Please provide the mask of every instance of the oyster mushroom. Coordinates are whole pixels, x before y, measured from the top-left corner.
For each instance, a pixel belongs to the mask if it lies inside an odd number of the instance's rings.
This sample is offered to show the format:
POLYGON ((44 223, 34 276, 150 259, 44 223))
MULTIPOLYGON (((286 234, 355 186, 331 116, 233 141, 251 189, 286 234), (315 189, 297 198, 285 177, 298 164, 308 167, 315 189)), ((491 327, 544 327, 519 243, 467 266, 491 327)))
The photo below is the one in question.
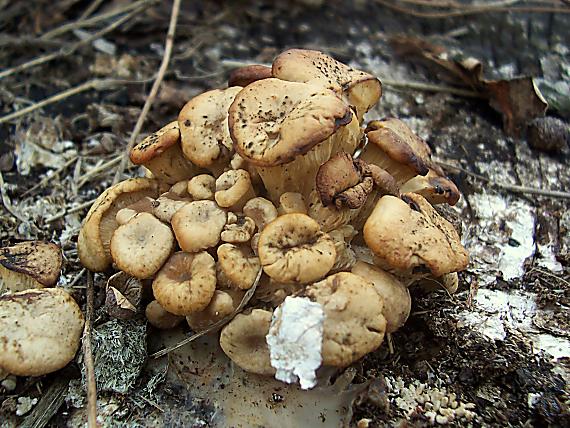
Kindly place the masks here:
POLYGON ((158 273, 152 284, 153 294, 158 303, 167 311, 172 314, 185 316, 205 309, 214 295, 216 284, 215 260, 206 252, 193 253, 177 252, 171 256, 158 273))
POLYGON ((191 162, 212 172, 215 176, 219 176, 228 164, 234 151, 228 128, 228 108, 242 87, 231 87, 223 90, 217 89, 206 92, 195 97, 186 104, 179 113, 178 120, 180 128, 183 153, 191 162))
POLYGON ((254 64, 237 68, 231 72, 228 81, 228 87, 237 86, 244 87, 256 81, 271 77, 272 77, 272 68, 267 66, 254 64))
POLYGON ((192 164, 189 160, 185 158, 180 145, 180 130, 177 120, 168 124, 156 132, 150 135, 133 147, 130 153, 130 158, 133 163, 137 165, 141 165, 150 170, 154 178, 172 184, 191 177, 200 172, 200 168, 192 164))
POLYGON ((388 270, 398 274, 416 274, 430 273, 437 277, 447 273, 464 270, 468 263, 468 254, 461 244, 459 236, 451 224, 437 213, 431 205, 422 196, 412 193, 402 194, 402 199, 387 195, 380 199, 364 226, 364 239, 367 245, 376 255, 375 263, 388 270))
POLYGON ((335 243, 326 233, 321 232, 318 223, 306 215, 294 213, 280 216, 266 226, 260 234, 258 245, 258 253, 261 264, 265 273, 278 282, 288 283, 293 282, 306 284, 317 280, 325 276, 330 270, 334 264, 336 256, 335 243))
POLYGON ((194 177, 188 181, 188 185, 187 189, 189 194, 195 201, 204 200, 214 200, 215 189, 216 183, 216 179, 212 176, 208 174, 203 174, 194 177))
POLYGON ((30 241, 16 244, 12 246, 4 247, 0 249, 0 293, 5 290, 16 292, 34 288, 41 288, 53 286, 57 283, 61 270, 63 259, 61 250, 57 245, 50 243, 38 241, 30 241))
POLYGON ((357 116, 361 122, 363 115, 373 106, 377 103, 381 96, 382 91, 380 81, 374 76, 346 65, 319 51, 299 49, 290 49, 277 56, 272 64, 272 72, 273 76, 284 80, 309 83, 322 86, 343 95, 346 99, 348 104, 355 106, 357 116))
POLYGON ((346 367, 363 356, 379 347, 383 340, 386 327, 386 320, 382 314, 383 302, 371 282, 357 275, 346 272, 341 272, 330 276, 323 280, 307 286, 304 294, 312 300, 322 305, 325 313, 322 351, 323 365, 339 367, 346 367))
POLYGON ((253 220, 256 226, 259 231, 263 230, 266 225, 278 217, 278 212, 272 202, 262 197, 256 197, 251 199, 244 205, 243 210, 244 214, 253 220))
POLYGON ((78 305, 70 295, 61 288, 45 288, 40 290, 34 289, 6 295, 0 297, 0 369, 12 374, 22 376, 39 376, 59 370, 68 364, 74 357, 79 347, 84 321, 82 313, 78 305))
POLYGON ((216 290, 208 306, 202 311, 192 313, 186 317, 186 321, 193 331, 197 332, 202 331, 229 315, 233 313, 240 303, 245 293, 244 291, 236 290, 216 290))
POLYGON ((229 170, 220 175, 216 180, 216 189, 214 197, 218 205, 223 208, 228 208, 233 211, 238 212, 242 210, 246 202, 255 196, 254 190, 250 178, 249 173, 244 170, 241 169, 237 170, 229 170))
POLYGON ((146 306, 145 313, 146 318, 153 327, 164 330, 173 328, 180 324, 185 318, 183 316, 175 315, 166 311, 155 299, 146 306))
POLYGON ((260 268, 260 260, 248 250, 247 247, 241 247, 231 244, 221 244, 217 250, 218 259, 217 266, 219 283, 224 286, 237 289, 246 290, 252 287, 260 268))
POLYGON ((431 169, 426 176, 417 176, 409 180, 401 186, 401 193, 416 193, 424 197, 432 204, 439 204, 446 203, 453 206, 457 203, 460 197, 460 193, 457 187, 449 178, 441 176, 431 169))
POLYGON ((248 314, 239 314, 229 323, 223 329, 220 336, 220 345, 223 351, 234 363, 247 372, 263 375, 274 375, 275 369, 271 366, 268 346, 265 338, 269 330, 271 322, 272 312, 260 309, 254 309, 248 314))
POLYGON ((337 152, 342 150, 352 153, 359 142, 361 133, 358 121, 354 118, 349 106, 329 90, 303 83, 289 82, 273 78, 253 82, 243 89, 236 97, 230 108, 228 117, 231 136, 236 150, 247 162, 255 166, 272 201, 277 204, 281 194, 288 191, 297 192, 307 196, 314 185, 314 179, 319 166, 337 152))
POLYGON ((119 269, 136 278, 142 279, 151 278, 162 266, 169 257, 174 248, 174 237, 170 228, 151 214, 147 213, 139 213, 125 224, 118 227, 111 238, 110 249, 113 260, 119 269))
POLYGON ((190 202, 176 212, 171 220, 171 224, 181 249, 188 252, 195 252, 215 246, 219 242, 222 231, 226 223, 227 215, 215 202, 207 200, 190 202))
POLYGON ((118 211, 146 197, 155 198, 161 193, 161 185, 158 181, 146 178, 133 178, 119 183, 104 191, 97 199, 89 210, 79 233, 77 247, 80 260, 85 267, 93 271, 98 272, 106 270, 112 262, 109 246, 114 231, 119 225, 116 220, 116 215, 118 211))

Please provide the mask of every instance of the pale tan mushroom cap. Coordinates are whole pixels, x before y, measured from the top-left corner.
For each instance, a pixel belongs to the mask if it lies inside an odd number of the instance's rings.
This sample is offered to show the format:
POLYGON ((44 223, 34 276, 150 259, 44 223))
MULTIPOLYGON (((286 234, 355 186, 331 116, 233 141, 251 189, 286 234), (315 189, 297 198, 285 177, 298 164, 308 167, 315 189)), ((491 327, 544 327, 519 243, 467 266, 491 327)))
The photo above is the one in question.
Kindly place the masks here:
POLYGON ((302 194, 295 192, 285 192, 280 196, 279 201, 278 213, 281 215, 285 214, 296 213, 308 214, 306 203, 304 198, 302 194))
POLYGON ((145 178, 132 178, 119 183, 106 190, 99 196, 90 209, 84 221, 79 234, 77 247, 80 260, 84 267, 96 272, 103 271, 111 265, 112 261, 109 247, 112 234, 118 226, 116 215, 119 210, 129 206, 146 197, 155 198, 162 192, 161 185, 157 180, 145 178))
POLYGON ((351 122, 352 114, 349 106, 331 91, 303 83, 285 81, 273 78, 269 78, 252 83, 242 90, 236 97, 229 110, 229 128, 236 151, 245 159, 255 165, 268 167, 290 162, 297 156, 307 153, 310 149, 333 134, 338 128, 351 122))
POLYGON ((232 244, 245 243, 249 241, 254 233, 256 227, 254 221, 249 217, 241 215, 237 216, 230 212, 228 215, 228 220, 221 234, 221 240, 232 244), (230 221, 230 217, 232 217, 232 221, 230 221), (233 218, 233 217, 235 217, 235 222, 233 218))
POLYGON ((435 204, 447 203, 452 206, 456 204, 460 197, 460 193, 457 187, 449 178, 441 176, 431 169, 426 176, 417 176, 409 180, 401 186, 401 193, 416 193, 427 199, 430 203, 435 204))
POLYGON ((244 205, 243 210, 244 214, 253 220, 258 230, 259 231, 263 230, 266 225, 274 220, 278 215, 278 211, 271 201, 261 197, 256 197, 251 199, 244 205))
POLYGON ((208 174, 203 174, 194 177, 188 181, 188 192, 192 198, 196 201, 201 200, 214 200, 215 189, 216 181, 215 177, 208 174))
POLYGON ((125 224, 118 227, 115 231, 111 240, 110 249, 113 260, 119 269, 139 279, 151 278, 162 266, 169 257, 175 246, 174 236, 170 228, 155 217, 149 213, 139 213, 125 224))
POLYGON ((175 213, 171 220, 171 224, 181 249, 188 252, 195 252, 215 246, 219 242, 221 234, 227 219, 227 214, 213 201, 204 200, 191 202, 186 205, 175 213))
POLYGON ((364 226, 364 239, 366 243, 383 265, 388 266, 396 271, 403 272, 425 267, 436 277, 449 272, 455 272, 465 269, 468 264, 468 255, 465 249, 461 244, 459 236, 451 224, 437 213, 429 203, 422 196, 411 193, 402 195, 402 199, 387 195, 380 199, 364 226))
POLYGON ((231 207, 237 211, 241 211, 246 201, 255 196, 249 173, 241 168, 237 170, 229 170, 220 175, 216 180, 216 185, 215 200, 220 207, 227 208, 231 207))
POLYGON ((382 312, 386 320, 386 332, 391 333, 403 326, 408 318, 411 310, 411 298, 408 288, 403 284, 394 276, 373 265, 359 261, 352 267, 351 272, 364 278, 373 283, 376 290, 383 300, 383 308, 382 312))
POLYGON ((268 311, 259 309, 253 309, 250 314, 239 314, 226 326, 223 329, 220 336, 220 345, 225 354, 237 365, 247 372, 263 375, 274 375, 275 369, 271 366, 270 359, 269 349, 265 338, 268 332, 271 323, 272 313, 268 311))
POLYGON ((146 307, 145 311, 145 315, 150 324, 156 328, 161 329, 170 329, 175 327, 181 323, 185 318, 182 316, 175 315, 166 311, 156 300, 152 300, 146 307))
POLYGON ((334 264, 336 256, 335 245, 332 239, 325 233, 321 232, 317 222, 304 214, 293 213, 280 216, 264 228, 260 235, 258 245, 259 258, 266 274, 278 282, 288 282, 309 283, 324 277, 330 270, 334 264))
POLYGON ((255 256, 245 247, 241 247, 231 244, 221 244, 217 250, 218 259, 217 266, 218 270, 221 271, 222 277, 229 283, 225 284, 229 287, 236 288, 246 290, 252 287, 260 267, 260 263, 259 258, 255 256))
POLYGON ((206 252, 192 253, 177 252, 171 256, 158 273, 153 282, 152 286, 155 299, 167 311, 173 314, 185 316, 195 312, 204 310, 208 305, 214 293, 216 285, 216 275, 214 259, 206 252))
POLYGON ((170 223, 175 213, 183 207, 192 201, 189 195, 186 197, 180 197, 174 193, 169 191, 161 195, 154 201, 152 210, 152 214, 156 217, 161 221, 168 223, 170 223))
POLYGON ((38 241, 30 241, 16 244, 12 246, 4 247, 0 249, 0 292, 3 288, 15 292, 25 290, 31 288, 40 288, 52 286, 56 283, 59 277, 63 260, 61 249, 56 244, 38 241))
POLYGON ((196 332, 204 330, 232 313, 237 307, 241 301, 245 292, 238 290, 216 290, 208 306, 202 311, 193 313, 187 316, 186 320, 189 326, 196 332))
POLYGON ((198 166, 208 168, 222 161, 228 161, 233 152, 232 141, 229 134, 227 118, 228 110, 236 95, 241 91, 242 87, 232 87, 222 90, 218 89, 209 91, 199 95, 188 102, 181 110, 178 119, 181 133, 182 147, 185 156, 198 166))
POLYGON ((80 308, 71 296, 63 290, 58 288, 47 288, 39 290, 28 290, 18 293, 5 295, 0 297, 0 369, 19 376, 38 376, 53 372, 66 366, 73 358, 79 346, 84 323, 84 319, 80 308))
POLYGON ((345 367, 378 348, 382 342, 386 328, 386 320, 382 314, 383 302, 371 282, 352 273, 342 272, 330 276, 323 280, 308 286, 305 290, 305 295, 314 301, 320 303, 323 307, 325 315, 322 351, 323 365, 345 367))

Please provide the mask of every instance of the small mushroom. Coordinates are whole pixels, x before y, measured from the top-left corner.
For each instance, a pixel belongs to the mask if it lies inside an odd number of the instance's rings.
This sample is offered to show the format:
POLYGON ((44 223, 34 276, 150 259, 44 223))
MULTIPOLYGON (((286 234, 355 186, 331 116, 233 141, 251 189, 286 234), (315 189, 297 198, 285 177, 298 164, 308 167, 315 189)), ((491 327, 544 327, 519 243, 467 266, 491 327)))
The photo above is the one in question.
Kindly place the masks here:
POLYGON ((324 232, 328 232, 348 224, 358 215, 360 209, 352 209, 345 207, 337 208, 336 205, 324 206, 317 191, 318 190, 313 190, 308 198, 308 215, 316 221, 324 232))
POLYGON ((356 256, 350 245, 350 241, 355 237, 357 233, 351 225, 345 225, 337 229, 330 231, 329 235, 335 244, 336 255, 335 262, 331 270, 331 273, 335 273, 341 271, 348 271, 356 262, 356 256))
POLYGON ((308 214, 306 204, 304 198, 300 193, 292 192, 285 192, 280 196, 279 200, 279 204, 278 211, 279 215, 294 213, 308 214))
POLYGON ((367 245, 374 253, 376 257, 375 264, 380 263, 381 267, 399 274, 421 274, 430 272, 437 277, 447 273, 464 270, 468 263, 468 254, 461 244, 459 236, 451 224, 437 213, 429 203, 422 196, 412 193, 402 194, 402 199, 387 195, 380 199, 364 226, 364 239, 367 245))
POLYGON ((408 288, 403 284, 394 276, 370 264, 359 261, 352 267, 351 272, 362 277, 372 282, 377 292, 383 300, 383 306, 382 313, 386 320, 386 333, 392 333, 404 325, 409 316, 411 309, 411 298, 408 288))
POLYGON ((152 300, 147 306, 145 310, 145 315, 150 324, 154 327, 160 329, 164 330, 173 328, 180 324, 185 318, 183 316, 175 315, 166 311, 156 300, 152 300))
POLYGON ((220 175, 216 181, 216 189, 214 197, 219 206, 224 208, 228 208, 233 211, 238 212, 242 210, 246 202, 256 196, 255 195, 248 171, 240 169, 241 170, 229 170, 220 175))
POLYGON ((202 311, 192 313, 186 317, 186 321, 193 331, 197 332, 202 331, 229 315, 233 313, 240 303, 245 293, 245 292, 238 290, 216 290, 208 306, 202 311))
POLYGON ((272 68, 267 66, 254 64, 253 65, 249 65, 238 68, 232 71, 228 79, 228 87, 237 86, 244 87, 256 81, 271 77, 272 77, 272 68))
POLYGON ((296 283, 281 283, 273 280, 265 275, 263 275, 255 291, 254 296, 259 301, 270 304, 273 308, 279 306, 285 299, 288 296, 300 293, 304 289, 305 285, 296 283))
POLYGON ((205 200, 190 202, 176 212, 171 220, 171 224, 181 249, 188 252, 195 252, 216 246, 220 239, 221 233, 226 223, 227 215, 214 201, 205 200))
POLYGON ((259 237, 258 250, 259 258, 264 272, 276 281, 285 283, 294 282, 306 284, 317 280, 325 276, 330 270, 334 264, 336 256, 335 243, 326 233, 321 232, 318 223, 306 215, 294 213, 281 216, 277 218, 263 229, 259 237))
POLYGON ((61 288, 45 288, 43 289, 33 289, 11 294, 0 296, 0 369, 12 374, 20 376, 40 376, 59 370, 68 364, 74 357, 79 347, 84 323, 84 319, 80 308, 71 296, 61 288))
POLYGON ((446 177, 442 177, 432 170, 430 170, 426 176, 417 176, 409 180, 401 186, 401 193, 416 193, 424 197, 432 204, 439 204, 446 203, 453 206, 457 203, 460 197, 460 192, 454 183, 446 177))
POLYGON ((161 193, 161 186, 158 181, 146 178, 134 178, 119 183, 104 191, 97 199, 91 207, 85 219, 79 234, 77 246, 79 257, 83 266, 93 271, 98 272, 106 270, 112 262, 109 246, 114 231, 119 225, 116 220, 116 215, 118 211, 135 203, 146 197, 155 198, 161 193))
POLYGON ((419 286, 423 290, 429 292, 445 289, 448 293, 453 294, 457 291, 459 284, 459 280, 457 272, 452 272, 443 275, 437 278, 430 276, 421 279, 417 281, 412 284, 414 286, 419 286))
POLYGON ((117 213, 115 217, 117 224, 121 225, 125 224, 137 214, 141 212, 145 212, 152 213, 155 201, 153 198, 145 197, 140 200, 132 204, 127 207, 120 209, 117 213))
POLYGON ((222 244, 217 248, 218 262, 217 260, 218 281, 222 286, 246 290, 252 287, 254 283, 260 267, 260 260, 245 247, 241 247, 231 244, 222 244))
MULTIPOLYGON (((319 168, 316 178, 316 188, 324 206, 328 206, 334 203, 337 196, 342 192, 359 184, 363 180, 363 175, 359 164, 355 162, 350 154, 344 152, 340 152, 333 156, 319 168)), ((357 200, 353 200, 352 206, 346 205, 352 208, 358 208, 357 200)), ((369 187, 368 194, 372 189, 372 179, 370 179, 369 187)))
POLYGON ((256 197, 251 199, 244 205, 243 210, 244 214, 253 220, 258 230, 259 231, 263 230, 266 225, 278 217, 278 212, 272 202, 262 197, 256 197))
POLYGON ((322 305, 325 313, 322 351, 323 365, 339 367, 345 367, 378 348, 383 340, 386 329, 386 320, 382 314, 383 302, 371 282, 357 275, 346 272, 341 272, 306 287, 304 294, 312 300, 322 305))
POLYGON ((208 305, 214 293, 216 285, 216 273, 214 259, 206 252, 193 253, 177 252, 170 257, 156 276, 152 285, 154 297, 165 310, 175 315, 186 315, 204 310, 208 305))
POLYGON ((272 312, 260 309, 254 309, 248 314, 239 314, 229 323, 223 329, 220 336, 220 345, 224 353, 239 367, 248 372, 263 375, 274 375, 275 369, 271 366, 269 350, 265 338, 269 330, 272 316, 272 312))
POLYGON ((173 192, 169 191, 161 195, 154 201, 153 205, 152 214, 160 220, 166 223, 170 223, 174 214, 183 207, 192 201, 190 197, 182 197, 173 192))
POLYGON ((4 247, 0 249, 0 295, 3 290, 15 292, 35 288, 41 288, 53 286, 56 284, 59 277, 63 260, 61 250, 56 244, 38 241, 30 241, 16 244, 12 246, 4 247))
POLYGON ((208 174, 203 174, 194 177, 190 180, 189 180, 187 189, 189 194, 195 201, 204 200, 214 200, 215 189, 216 183, 216 179, 212 176, 208 174))
POLYGON ((106 311, 111 317, 121 319, 131 319, 137 314, 141 302, 143 290, 143 285, 140 280, 131 276, 124 272, 118 272, 109 278, 106 285, 105 306, 106 311))
POLYGON ((111 238, 110 249, 113 260, 119 269, 136 278, 142 279, 151 278, 159 270, 170 255, 174 248, 174 237, 170 228, 151 214, 147 213, 139 213, 125 224, 118 227, 111 238))
POLYGON ((178 118, 184 155, 193 163, 212 172, 215 176, 219 176, 227 165, 233 153, 233 147, 228 128, 228 108, 242 87, 231 87, 223 90, 217 89, 206 92, 195 97, 187 103, 180 112, 178 118))
POLYGON ((234 244, 247 243, 251 238, 256 228, 254 221, 249 217, 241 215, 236 215, 230 212, 228 215, 228 220, 221 234, 221 240, 225 242, 234 244))
POLYGON ((180 131, 178 122, 174 121, 147 137, 133 148, 130 153, 130 158, 133 163, 137 165, 142 165, 152 172, 154 178, 172 184, 191 177, 199 173, 200 169, 194 165, 187 159, 183 155, 180 143, 180 131))

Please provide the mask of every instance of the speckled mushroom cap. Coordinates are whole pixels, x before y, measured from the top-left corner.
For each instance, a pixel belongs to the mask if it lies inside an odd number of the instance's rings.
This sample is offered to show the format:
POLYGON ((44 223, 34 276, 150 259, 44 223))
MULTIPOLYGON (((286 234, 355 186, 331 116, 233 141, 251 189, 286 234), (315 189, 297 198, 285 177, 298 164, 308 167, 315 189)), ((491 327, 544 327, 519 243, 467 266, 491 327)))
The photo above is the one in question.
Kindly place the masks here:
POLYGON ((237 86, 244 87, 256 81, 272 77, 272 68, 267 66, 261 65, 254 64, 245 66, 236 69, 231 72, 228 79, 228 87, 237 86))
POLYGON ((0 249, 0 292, 4 289, 14 292, 20 291, 32 288, 41 288, 55 285, 59 277, 63 259, 61 250, 56 244, 38 241, 30 241, 18 243, 12 246, 4 247, 0 249))
POLYGON ((374 263, 380 263, 383 268, 399 273, 412 273, 427 270, 437 277, 446 273, 460 271, 466 268, 468 261, 468 255, 456 231, 451 224, 437 213, 428 201, 421 196, 413 193, 402 194, 402 199, 387 195, 380 199, 364 226, 364 239, 367 245, 374 253, 377 259, 374 263))
POLYGON ((254 82, 243 89, 236 97, 229 110, 229 126, 232 139, 236 150, 243 158, 257 166, 274 166, 290 162, 297 156, 307 153, 310 149, 333 134, 338 128, 351 122, 352 116, 349 106, 331 91, 304 83, 290 82, 272 78, 254 82))
POLYGON ((73 358, 79 346, 84 320, 80 308, 69 294, 60 288, 47 288, 39 290, 28 290, 12 294, 0 296, 0 369, 12 374, 22 376, 38 376, 53 372, 66 366, 73 358))
POLYGON ((218 277, 222 279, 221 284, 233 288, 245 290, 251 288, 254 283, 260 267, 260 262, 258 257, 254 256, 251 249, 226 243, 219 246, 217 250, 218 259, 217 263, 218 277))
POLYGON ((324 277, 330 270, 334 264, 336 256, 335 244, 331 238, 320 230, 318 223, 307 215, 296 213, 279 216, 264 228, 260 235, 258 245, 258 254, 264 272, 276 281, 287 283, 309 283, 324 277))
POLYGON ((346 65, 319 51, 298 49, 290 49, 277 56, 272 64, 272 72, 273 76, 284 80, 317 84, 333 90, 339 93, 344 93, 350 105, 355 106, 360 120, 367 111, 379 101, 382 91, 380 81, 372 75, 346 65))
POLYGON ((269 349, 265 339, 271 323, 272 312, 260 309, 254 309, 248 314, 239 314, 228 324, 223 329, 220 336, 220 345, 224 353, 237 365, 247 372, 263 375, 274 375, 275 369, 271 366, 270 359, 269 349))
POLYGON ((192 164, 189 160, 184 157, 180 143, 181 142, 179 125, 177 121, 173 121, 147 137, 142 141, 133 147, 130 153, 130 158, 133 163, 137 165, 142 165, 149 169, 155 178, 170 184, 189 178, 200 172, 200 168, 192 164))
POLYGON ((186 104, 179 113, 178 119, 181 135, 183 153, 194 164, 212 171, 217 177, 229 162, 233 152, 233 147, 228 128, 228 110, 236 95, 241 91, 242 87, 231 87, 226 89, 217 89, 206 92, 195 97, 186 104))
POLYGON ((136 215, 125 224, 118 227, 112 235, 110 246, 112 258, 118 268, 136 278, 143 279, 150 278, 159 270, 170 255, 174 248, 175 244, 174 236, 170 227, 163 223, 151 214, 144 212, 136 215))
POLYGON ((369 163, 375 164, 388 171, 400 185, 417 175, 424 175, 428 173, 431 162, 430 157, 431 152, 429 146, 411 131, 407 125, 398 119, 391 118, 380 121, 371 121, 365 131, 368 139, 368 143, 360 158, 369 163))
POLYGON ((83 265, 90 270, 98 272, 103 271, 111 265, 112 260, 109 248, 111 238, 113 233, 118 226, 116 219, 117 212, 123 208, 127 207, 146 197, 155 198, 163 191, 162 186, 157 180, 145 178, 132 178, 116 184, 103 192, 92 205, 84 221, 79 234, 77 247, 80 260, 83 265))
POLYGON ((216 181, 215 187, 216 191, 214 196, 217 203, 220 207, 229 208, 233 211, 238 212, 242 210, 246 202, 255 196, 254 190, 252 184, 249 173, 245 170, 239 169, 237 170, 229 170, 220 175, 216 181))
POLYGON ((449 178, 441 176, 431 169, 426 176, 417 176, 409 180, 401 186, 401 193, 416 193, 424 197, 432 204, 439 204, 446 203, 453 206, 457 203, 460 197, 460 193, 457 187, 449 178))
POLYGON ((179 245, 184 251, 191 252, 195 252, 215 246, 219 242, 222 232, 227 220, 227 214, 213 201, 203 200, 188 203, 174 214, 171 220, 172 227, 179 245))
POLYGON ((177 252, 170 257, 155 277, 152 286, 154 297, 165 310, 176 315, 186 315, 203 310, 207 307, 214 293, 216 284, 215 260, 206 252, 193 253, 177 252))
POLYGON ((342 272, 329 276, 323 280, 308 286, 305 290, 305 295, 313 301, 320 303, 323 307, 325 315, 322 351, 323 365, 339 367, 345 367, 378 348, 382 342, 386 328, 386 320, 382 314, 383 302, 371 282, 357 275, 346 272, 342 272))

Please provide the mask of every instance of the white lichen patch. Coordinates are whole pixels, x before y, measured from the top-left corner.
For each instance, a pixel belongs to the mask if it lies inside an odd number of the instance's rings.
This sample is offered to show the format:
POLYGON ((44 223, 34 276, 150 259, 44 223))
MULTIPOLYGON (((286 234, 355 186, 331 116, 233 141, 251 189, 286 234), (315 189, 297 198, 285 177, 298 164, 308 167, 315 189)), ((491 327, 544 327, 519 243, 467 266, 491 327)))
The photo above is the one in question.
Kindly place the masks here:
POLYGON ((432 425, 440 424, 444 425, 455 421, 461 423, 472 421, 476 418, 475 407, 474 403, 462 402, 455 393, 448 391, 445 386, 432 386, 415 380, 407 385, 402 378, 398 377, 397 378, 387 377, 386 382, 388 389, 388 397, 391 403, 395 405, 401 412, 402 416, 408 419, 414 414, 421 414, 427 418, 432 425))
POLYGON ((310 389, 316 385, 316 371, 322 363, 322 354, 321 356, 323 333, 323 326, 325 317, 322 305, 307 298, 288 296, 282 304, 274 311, 270 328, 266 338, 270 353, 271 364, 276 370, 275 378, 286 383, 295 383, 298 379, 302 389, 310 389))
POLYGON ((22 397, 18 397, 17 401, 16 410, 16 414, 17 416, 21 416, 26 414, 37 404, 38 400, 37 398, 32 398, 25 396, 20 396, 22 397))

